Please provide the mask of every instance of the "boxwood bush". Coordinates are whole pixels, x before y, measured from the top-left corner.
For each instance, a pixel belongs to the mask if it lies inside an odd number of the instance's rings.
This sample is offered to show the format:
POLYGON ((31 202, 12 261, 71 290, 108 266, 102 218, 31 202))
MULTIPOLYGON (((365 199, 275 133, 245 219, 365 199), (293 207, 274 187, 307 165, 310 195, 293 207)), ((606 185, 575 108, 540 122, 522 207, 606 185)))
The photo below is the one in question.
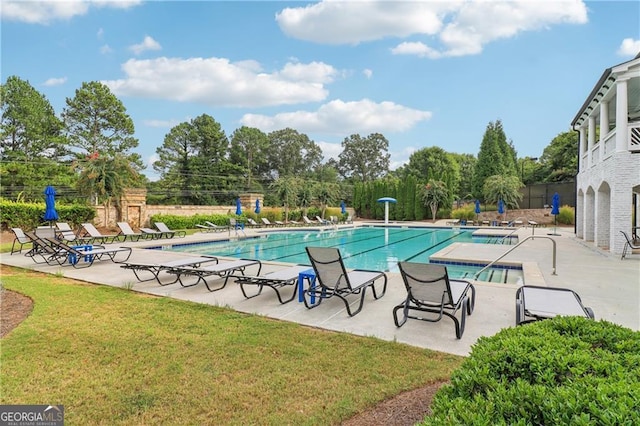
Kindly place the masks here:
POLYGON ((451 383, 442 387, 433 399, 432 414, 421 424, 428 425, 476 424, 487 425, 579 425, 596 424, 603 425, 640 425, 640 333, 608 322, 575 317, 560 317, 503 330, 492 337, 480 338, 463 364, 451 377, 451 383))
MULTIPOLYGON (((17 202, 10 200, 0 199, 0 210, 2 215, 0 221, 2 229, 4 230, 14 227, 18 227, 24 230, 31 230, 40 225, 48 224, 44 219, 44 215, 46 207, 44 203, 17 202)), ((96 214, 96 210, 91 206, 76 204, 56 204, 56 210, 59 217, 58 222, 66 222, 75 227, 79 227, 81 223, 92 221, 96 214)))

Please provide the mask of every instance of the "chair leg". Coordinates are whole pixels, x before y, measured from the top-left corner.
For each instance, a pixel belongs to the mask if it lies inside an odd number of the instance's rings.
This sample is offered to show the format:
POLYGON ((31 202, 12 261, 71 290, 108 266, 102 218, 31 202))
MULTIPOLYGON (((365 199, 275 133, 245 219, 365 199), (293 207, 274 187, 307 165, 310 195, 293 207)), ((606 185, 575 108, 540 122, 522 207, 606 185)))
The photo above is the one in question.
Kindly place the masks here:
POLYGON ((625 243, 622 254, 621 259, 622 261, 625 258, 627 249, 629 245, 628 241, 627 243, 626 241, 625 243))
POLYGON ((352 312, 350 308, 349 303, 345 298, 339 295, 338 295, 344 302, 349 316, 354 316, 360 312, 362 310, 367 287, 366 286, 362 288, 360 300, 359 305, 356 311, 352 312))
POLYGON ((382 291, 378 296, 378 294, 375 287, 375 281, 371 283, 371 285, 373 292, 374 299, 380 299, 386 293, 387 285, 387 278, 385 274, 384 279, 384 281, 382 291))
POLYGON ((454 321, 456 329, 456 335, 457 339, 461 338, 464 332, 466 321, 466 317, 468 309, 469 300, 466 296, 462 304, 461 309, 461 318, 459 322, 455 317, 455 315, 451 315, 454 321))
POLYGON ((403 303, 394 307, 393 312, 394 322, 397 327, 399 327, 403 326, 406 322, 408 318, 407 312, 406 305, 408 302, 408 300, 403 303), (403 316, 402 321, 398 321, 397 311, 401 309, 403 309, 403 316))
POLYGON ((472 314, 475 306, 475 288, 472 286, 470 287, 471 291, 471 297, 467 306, 467 314, 470 315, 472 314))

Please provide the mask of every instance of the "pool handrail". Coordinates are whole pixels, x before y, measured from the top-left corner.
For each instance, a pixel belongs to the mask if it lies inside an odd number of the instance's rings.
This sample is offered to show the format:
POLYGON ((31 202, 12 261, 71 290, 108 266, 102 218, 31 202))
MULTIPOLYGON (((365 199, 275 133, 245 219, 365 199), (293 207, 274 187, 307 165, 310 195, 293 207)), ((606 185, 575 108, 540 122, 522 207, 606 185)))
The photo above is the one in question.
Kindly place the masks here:
POLYGON ((492 261, 475 274, 473 279, 477 280, 480 274, 495 264, 507 255, 512 252, 526 242, 526 241, 531 240, 538 238, 543 238, 551 240, 553 244, 552 261, 552 275, 557 275, 556 266, 557 251, 556 248, 556 242, 553 238, 546 236, 538 236, 532 235, 527 237, 511 248, 494 260, 492 261))

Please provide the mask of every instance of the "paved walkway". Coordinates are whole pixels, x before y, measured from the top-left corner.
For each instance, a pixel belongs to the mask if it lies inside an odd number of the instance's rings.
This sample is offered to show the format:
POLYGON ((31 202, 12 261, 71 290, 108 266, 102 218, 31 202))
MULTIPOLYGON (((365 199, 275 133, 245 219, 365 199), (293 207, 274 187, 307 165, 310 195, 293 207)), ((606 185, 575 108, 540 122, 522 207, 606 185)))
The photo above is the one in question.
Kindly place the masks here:
MULTIPOLYGON (((179 283, 161 286, 155 281, 138 283, 132 271, 123 269, 109 261, 97 262, 89 268, 83 269, 35 264, 31 259, 18 254, 10 255, 5 253, 0 256, 0 263, 51 273, 63 272, 64 276, 98 284, 127 288, 144 293, 232 308, 239 311, 300 323, 305 325, 383 339, 465 356, 480 336, 492 336, 501 329, 515 325, 515 299, 516 285, 475 282, 477 294, 475 311, 467 320, 466 330, 461 340, 456 340, 453 322, 446 317, 437 323, 410 320, 401 328, 395 327, 392 316, 392 308, 404 299, 406 294, 400 274, 388 272, 389 282, 387 294, 379 300, 374 300, 371 294, 367 296, 363 310, 354 317, 347 316, 343 303, 337 299, 325 300, 319 307, 309 310, 296 300, 281 306, 272 290, 266 287, 260 296, 246 300, 237 285, 230 280, 226 287, 220 291, 210 292, 201 284, 184 289, 179 283)), ((597 319, 604 319, 636 330, 640 329, 640 254, 633 254, 624 260, 592 247, 575 238, 571 229, 557 228, 558 237, 548 235, 554 228, 535 229, 535 234, 541 237, 528 242, 505 257, 505 261, 524 263, 525 283, 571 288, 580 295, 585 305, 593 309, 597 319), (553 240, 557 246, 556 276, 553 274, 552 259, 553 240)), ((447 259, 462 259, 491 260, 512 247, 499 245, 489 246, 457 243, 435 255, 447 259)), ((145 246, 158 245, 158 241, 120 244, 134 247, 130 262, 160 262, 190 255, 183 253, 141 249, 145 246)), ((229 238, 227 233, 198 233, 183 239, 161 240, 165 244, 193 242, 229 238)), ((263 272, 274 271, 288 265, 275 263, 264 263, 263 272)), ((521 228, 516 231, 520 240, 532 234, 532 228, 521 228)), ((164 275, 163 281, 171 281, 174 276, 164 275)), ((248 236, 257 230, 246 230, 248 236)))

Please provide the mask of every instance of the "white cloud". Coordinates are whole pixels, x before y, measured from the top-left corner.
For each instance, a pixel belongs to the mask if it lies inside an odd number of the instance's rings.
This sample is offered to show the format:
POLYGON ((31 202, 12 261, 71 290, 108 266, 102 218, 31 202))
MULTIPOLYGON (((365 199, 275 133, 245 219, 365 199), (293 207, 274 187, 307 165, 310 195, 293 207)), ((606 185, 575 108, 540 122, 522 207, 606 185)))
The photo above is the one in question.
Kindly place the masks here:
POLYGON ((97 32, 96 36, 98 40, 102 40, 104 37, 104 30, 103 28, 99 28, 99 30, 97 32))
POLYGON ((362 72, 364 76, 368 79, 371 79, 373 75, 373 71, 370 69, 364 69, 362 72))
POLYGON ((586 5, 580 0, 542 1, 519 0, 504 2, 469 2, 464 4, 453 18, 445 27, 439 37, 445 47, 445 56, 461 56, 480 53, 484 45, 495 40, 512 37, 522 32, 538 30, 547 28, 551 25, 564 23, 583 24, 587 22, 587 12, 586 5))
POLYGON ((376 40, 391 36, 396 37, 406 37, 412 34, 435 34, 440 30, 442 24, 439 14, 454 7, 460 1, 444 2, 402 2, 322 1, 304 7, 286 8, 276 14, 276 21, 284 33, 292 37, 313 42, 331 44, 357 44, 362 42, 376 40))
POLYGON ((442 53, 436 50, 431 48, 425 44, 421 42, 403 42, 391 50, 392 54, 403 55, 412 55, 420 57, 426 57, 432 59, 436 59, 442 57, 442 53))
POLYGON ((104 44, 106 45, 101 46, 100 51, 101 54, 108 54, 114 51, 113 50, 108 44, 104 44))
POLYGON ((138 44, 136 44, 129 46, 129 50, 131 50, 136 56, 148 50, 161 50, 161 45, 155 40, 151 37, 147 35, 144 38, 142 42, 138 44))
POLYGON ((67 77, 63 77, 61 78, 50 78, 46 80, 43 84, 45 86, 58 86, 63 84, 67 81, 67 77))
POLYGON ((330 65, 320 62, 312 62, 308 64, 294 63, 287 63, 279 74, 286 79, 292 81, 301 81, 321 83, 331 83, 338 72, 330 65))
POLYGON ((171 128, 179 124, 181 122, 175 119, 166 120, 150 119, 148 120, 143 120, 143 124, 149 127, 166 128, 171 128))
POLYGON ((258 128, 265 132, 291 127, 305 133, 323 133, 347 136, 356 133, 362 134, 396 132, 402 132, 408 130, 421 121, 430 119, 431 112, 412 109, 392 102, 383 102, 377 103, 367 99, 347 103, 340 100, 333 100, 321 106, 315 112, 301 111, 282 113, 271 116, 252 114, 246 114, 241 118, 241 123, 246 126, 258 128))
POLYGON ((339 156, 343 150, 341 143, 334 143, 323 141, 316 141, 316 143, 321 149, 323 153, 323 159, 326 163, 326 161, 332 158, 337 161, 339 156))
POLYGON ((484 45, 499 39, 513 37, 522 32, 538 30, 565 23, 582 24, 587 22, 587 9, 583 0, 564 0, 542 1, 523 0, 501 1, 404 1, 400 2, 382 1, 353 1, 349 2, 327 0, 302 7, 286 8, 276 15, 276 20, 283 32, 294 38, 325 44, 354 44, 391 37, 416 39, 399 44, 391 51, 395 54, 408 54, 435 59, 444 56, 459 56, 476 54, 482 51, 484 45))
POLYGON ((67 20, 79 15, 84 15, 92 8, 127 8, 135 6, 143 2, 140 0, 96 0, 92 1, 80 0, 54 1, 7 1, 3 0, 0 9, 0 13, 2 19, 37 24, 47 24, 56 20, 67 20))
POLYGON ((390 169, 395 170, 400 167, 408 163, 410 156, 418 149, 411 146, 410 147, 406 147, 399 151, 389 151, 390 157, 390 169))
POLYGON ((332 81, 337 72, 333 67, 320 63, 285 65, 283 69, 270 73, 264 72, 256 61, 231 62, 224 58, 192 58, 186 59, 161 57, 155 59, 145 60, 131 59, 121 66, 127 78, 118 80, 102 81, 117 95, 171 100, 183 102, 195 102, 213 106, 258 107, 323 101, 328 95, 323 83, 332 81))
POLYGON ((622 42, 617 52, 618 55, 627 57, 628 56, 634 56, 640 53, 640 40, 635 40, 631 38, 625 38, 622 42))

